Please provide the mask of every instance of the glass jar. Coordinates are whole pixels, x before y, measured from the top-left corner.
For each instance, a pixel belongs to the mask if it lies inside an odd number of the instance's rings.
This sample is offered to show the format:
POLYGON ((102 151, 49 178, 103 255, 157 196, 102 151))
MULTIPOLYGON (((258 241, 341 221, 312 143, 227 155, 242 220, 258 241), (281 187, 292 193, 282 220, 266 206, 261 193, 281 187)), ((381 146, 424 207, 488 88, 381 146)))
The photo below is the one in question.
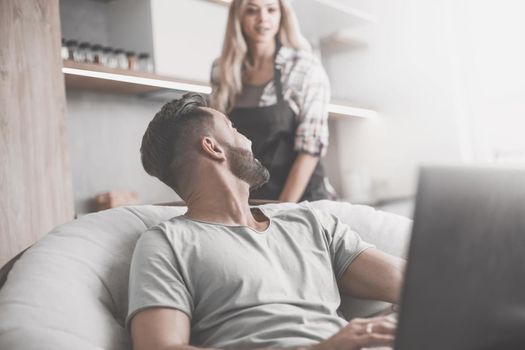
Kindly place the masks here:
POLYGON ((83 62, 89 63, 93 63, 94 62, 94 58, 90 43, 88 42, 84 42, 80 43, 79 48, 80 55, 83 60, 83 62))
POLYGON ((116 49, 115 52, 115 54, 117 62, 117 67, 121 69, 128 69, 128 58, 125 51, 121 49, 116 49))
POLYGON ((138 59, 136 53, 133 51, 129 51, 126 53, 128 61, 128 66, 130 70, 135 70, 136 72, 139 68, 138 63, 138 59))
POLYGON ((139 70, 146 72, 148 72, 153 73, 154 69, 153 65, 153 61, 151 57, 148 53, 140 53, 138 57, 139 70))
POLYGON ((78 48, 78 41, 74 40, 69 40, 65 42, 68 49, 68 58, 69 60, 73 60, 78 62, 79 57, 78 48))
POLYGON ((117 68, 118 64, 116 57, 112 48, 110 47, 104 47, 103 50, 103 64, 108 67, 113 68, 117 68))
POLYGON ((69 58, 69 52, 68 48, 66 44, 66 40, 63 38, 62 37, 61 48, 61 56, 62 60, 68 60, 69 58))
POLYGON ((104 64, 102 63, 103 59, 103 49, 101 45, 100 45, 97 44, 92 46, 91 50, 93 54, 93 63, 98 64, 104 64))

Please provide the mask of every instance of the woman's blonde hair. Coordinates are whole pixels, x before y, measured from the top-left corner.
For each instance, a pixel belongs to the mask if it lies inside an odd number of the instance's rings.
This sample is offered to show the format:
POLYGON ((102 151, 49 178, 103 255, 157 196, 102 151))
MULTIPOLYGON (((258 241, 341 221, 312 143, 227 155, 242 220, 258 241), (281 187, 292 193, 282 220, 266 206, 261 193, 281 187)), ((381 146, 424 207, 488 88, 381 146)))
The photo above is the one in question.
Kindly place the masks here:
MULTIPOLYGON (((242 76, 243 68, 250 65, 248 58, 248 45, 242 31, 241 19, 244 14, 248 0, 233 0, 230 6, 227 24, 221 56, 219 60, 219 78, 217 84, 214 88, 211 100, 211 107, 224 112, 229 112, 233 108, 236 96, 242 91, 242 76)), ((309 50, 310 46, 299 30, 299 26, 297 20, 293 11, 287 0, 279 0, 281 16, 280 26, 277 36, 282 46, 309 50)))

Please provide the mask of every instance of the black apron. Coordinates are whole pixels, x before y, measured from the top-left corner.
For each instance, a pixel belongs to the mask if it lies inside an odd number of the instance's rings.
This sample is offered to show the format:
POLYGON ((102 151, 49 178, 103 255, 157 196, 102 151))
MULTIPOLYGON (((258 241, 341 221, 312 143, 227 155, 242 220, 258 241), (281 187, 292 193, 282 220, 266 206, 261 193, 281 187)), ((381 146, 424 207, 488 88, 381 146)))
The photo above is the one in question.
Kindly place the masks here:
MULTIPOLYGON (((257 199, 277 200, 282 192, 292 166, 298 154, 294 149, 295 134, 297 127, 296 116, 294 112, 283 98, 280 67, 274 66, 274 81, 277 98, 277 103, 272 106, 235 108, 229 113, 229 117, 238 131, 251 140, 254 156, 269 170, 270 176, 269 182, 258 189, 251 192, 250 199, 257 199)), ((324 170, 319 160, 306 187, 301 200, 335 199, 334 195, 326 188, 324 170)))

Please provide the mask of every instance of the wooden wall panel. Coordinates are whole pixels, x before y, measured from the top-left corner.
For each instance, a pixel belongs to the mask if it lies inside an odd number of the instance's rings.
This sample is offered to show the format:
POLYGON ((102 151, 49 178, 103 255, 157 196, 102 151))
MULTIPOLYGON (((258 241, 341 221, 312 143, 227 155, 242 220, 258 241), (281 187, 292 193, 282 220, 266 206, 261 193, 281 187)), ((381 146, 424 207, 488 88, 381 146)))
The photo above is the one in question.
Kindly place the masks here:
POLYGON ((0 266, 4 265, 8 260, 43 236, 53 227, 73 218, 73 196, 67 143, 66 106, 63 75, 61 71, 59 0, 0 0, 0 266))

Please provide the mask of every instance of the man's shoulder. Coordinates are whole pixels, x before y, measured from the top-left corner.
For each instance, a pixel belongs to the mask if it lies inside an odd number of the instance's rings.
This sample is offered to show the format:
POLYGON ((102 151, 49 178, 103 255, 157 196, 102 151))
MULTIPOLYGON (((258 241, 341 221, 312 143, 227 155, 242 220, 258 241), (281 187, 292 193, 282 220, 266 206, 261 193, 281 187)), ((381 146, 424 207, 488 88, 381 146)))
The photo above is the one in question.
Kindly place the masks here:
POLYGON ((274 219, 282 220, 286 222, 293 222, 298 219, 302 221, 306 220, 309 221, 313 221, 317 220, 317 216, 313 207, 307 202, 303 202, 298 204, 287 204, 283 205, 281 204, 274 206, 270 206, 263 208, 264 212, 274 219))
POLYGON ((162 237, 166 237, 173 234, 174 232, 178 231, 180 232, 185 230, 183 228, 187 226, 187 220, 184 220, 183 215, 173 217, 148 228, 146 231, 141 234, 140 239, 143 240, 158 240, 162 237))

